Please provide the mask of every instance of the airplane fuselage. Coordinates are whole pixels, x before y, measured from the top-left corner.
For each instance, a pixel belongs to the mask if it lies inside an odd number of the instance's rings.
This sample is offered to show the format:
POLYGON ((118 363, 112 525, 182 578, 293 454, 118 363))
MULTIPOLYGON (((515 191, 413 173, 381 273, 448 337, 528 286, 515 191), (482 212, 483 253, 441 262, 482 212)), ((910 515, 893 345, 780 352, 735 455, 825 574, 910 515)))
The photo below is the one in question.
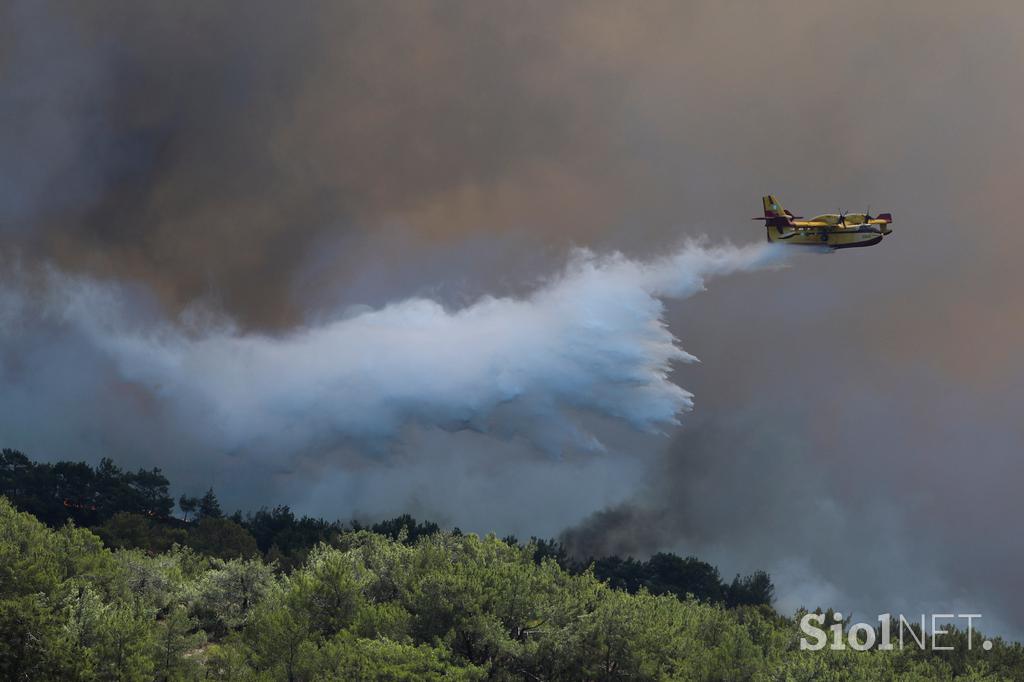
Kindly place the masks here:
POLYGON ((768 228, 768 241, 788 244, 826 247, 834 250, 872 246, 882 241, 883 236, 892 232, 888 225, 875 225, 867 223, 863 215, 852 214, 845 217, 845 224, 842 223, 839 215, 823 215, 814 217, 811 222, 820 223, 827 223, 829 227, 800 227, 798 221, 796 226, 772 226, 768 228))

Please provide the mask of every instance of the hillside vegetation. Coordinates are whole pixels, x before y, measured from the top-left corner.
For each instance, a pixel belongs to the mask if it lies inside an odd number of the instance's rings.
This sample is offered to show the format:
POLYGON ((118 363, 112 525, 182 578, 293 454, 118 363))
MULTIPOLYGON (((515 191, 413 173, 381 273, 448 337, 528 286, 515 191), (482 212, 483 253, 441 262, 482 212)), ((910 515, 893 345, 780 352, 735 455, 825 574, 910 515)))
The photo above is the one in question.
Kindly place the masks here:
MULTIPOLYGON (((69 521, 94 530, 109 548, 164 552, 176 545, 189 547, 204 555, 223 559, 261 557, 285 573, 303 565, 311 550, 320 543, 335 544, 342 534, 365 529, 409 545, 442 529, 433 522, 418 522, 408 514, 366 525, 357 521, 344 522, 297 516, 286 506, 264 507, 253 513, 236 512, 226 517, 212 488, 196 498, 182 494, 177 504, 182 516, 173 516, 175 504, 168 492, 169 482, 159 469, 125 471, 106 458, 95 468, 83 462, 37 463, 16 450, 0 450, 0 495, 7 496, 17 509, 28 512, 52 528, 59 528, 69 521)), ((572 574, 592 568, 597 577, 632 593, 644 588, 655 594, 695 595, 698 599, 731 606, 771 604, 773 589, 769 575, 761 571, 725 582, 716 567, 695 558, 659 552, 645 561, 615 556, 580 558, 570 557, 559 541, 530 538, 535 562, 548 556, 572 574)), ((519 545, 517 538, 503 538, 509 544, 519 545)))
POLYGON ((535 546, 520 546, 492 537, 446 533, 426 534, 411 545, 367 530, 351 531, 316 546, 299 568, 284 574, 260 558, 218 559, 178 545, 158 554, 135 549, 109 550, 95 533, 68 524, 54 531, 0 497, 0 678, 12 680, 745 680, 973 680, 1023 679, 1024 657, 1019 646, 997 642, 994 651, 918 652, 798 651, 795 623, 764 606, 725 607, 669 595, 654 596, 642 588, 635 594, 609 587, 588 571, 573 575, 551 558, 536 559, 535 546))
POLYGON ((402 516, 368 525, 295 516, 287 506, 225 516, 212 489, 200 496, 171 499, 168 481, 159 469, 126 471, 105 459, 96 468, 81 462, 36 463, 19 451, 0 450, 0 679, 9 680, 495 680, 1024 680, 1024 651, 997 639, 993 651, 981 651, 977 632, 970 652, 961 632, 945 639, 955 651, 800 651, 797 618, 782 617, 772 609, 773 585, 764 571, 724 581, 716 568, 698 559, 660 552, 645 560, 617 557, 573 558, 554 540, 480 537, 402 516))

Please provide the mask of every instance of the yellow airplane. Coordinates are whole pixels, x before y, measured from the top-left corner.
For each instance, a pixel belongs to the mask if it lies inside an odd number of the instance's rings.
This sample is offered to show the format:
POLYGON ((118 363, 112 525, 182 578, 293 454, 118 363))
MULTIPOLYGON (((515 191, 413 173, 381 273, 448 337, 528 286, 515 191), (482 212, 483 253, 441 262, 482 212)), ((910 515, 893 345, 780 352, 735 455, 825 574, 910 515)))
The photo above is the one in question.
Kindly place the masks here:
POLYGON ((881 242, 884 236, 891 234, 892 215, 884 212, 873 218, 868 212, 858 214, 848 214, 844 213, 819 215, 810 220, 805 220, 784 209, 774 195, 763 196, 764 216, 752 219, 765 221, 768 242, 825 247, 833 250, 872 246, 881 242))

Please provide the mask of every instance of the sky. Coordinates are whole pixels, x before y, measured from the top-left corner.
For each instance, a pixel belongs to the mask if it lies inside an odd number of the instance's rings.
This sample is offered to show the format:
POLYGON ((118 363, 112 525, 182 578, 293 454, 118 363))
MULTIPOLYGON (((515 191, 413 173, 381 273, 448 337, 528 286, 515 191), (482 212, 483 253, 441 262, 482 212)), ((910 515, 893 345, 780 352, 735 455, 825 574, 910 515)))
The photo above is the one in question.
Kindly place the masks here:
POLYGON ((1024 9, 1012 2, 963 3, 491 2, 200 3, 12 2, 0 4, 0 320, 0 437, 40 460, 113 458, 125 466, 162 467, 179 491, 194 494, 212 484, 229 508, 279 504, 326 517, 417 515, 474 531, 562 537, 577 553, 674 551, 714 561, 726 575, 766 568, 776 582, 780 610, 829 605, 871 620, 877 612, 975 612, 1000 633, 1024 637, 1024 600, 1016 581, 1024 553, 1014 520, 1024 517, 1020 427, 1022 315, 1018 189, 1024 179, 1024 9), (759 198, 770 191, 797 215, 868 209, 894 213, 894 233, 875 248, 781 256, 764 247, 759 198))

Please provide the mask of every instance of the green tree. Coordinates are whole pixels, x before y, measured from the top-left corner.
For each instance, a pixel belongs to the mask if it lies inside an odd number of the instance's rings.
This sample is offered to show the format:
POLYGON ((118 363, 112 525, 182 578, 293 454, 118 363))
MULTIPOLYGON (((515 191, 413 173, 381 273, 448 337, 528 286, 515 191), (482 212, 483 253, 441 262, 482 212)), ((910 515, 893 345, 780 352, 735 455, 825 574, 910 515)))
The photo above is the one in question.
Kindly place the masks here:
POLYGON ((725 604, 730 607, 765 604, 770 606, 774 597, 774 587, 767 573, 763 571, 757 571, 751 575, 741 578, 738 574, 725 591, 725 604))
POLYGON ((116 549, 143 549, 155 552, 167 551, 175 544, 184 544, 188 536, 186 530, 161 523, 146 515, 128 512, 119 512, 110 517, 105 523, 95 529, 96 532, 107 546, 116 549))
POLYGON ((199 499, 182 494, 179 498, 178 505, 184 516, 184 521, 189 522, 189 516, 195 513, 199 506, 199 499))
POLYGON ((159 624, 154 639, 154 679, 163 682, 186 678, 195 679, 200 672, 198 663, 195 659, 187 657, 188 653, 202 646, 206 640, 205 633, 197 629, 198 621, 189 617, 185 607, 175 605, 159 624))
POLYGON ((98 614, 94 649, 96 653, 97 677, 101 679, 122 680, 126 682, 140 682, 152 680, 155 668, 154 659, 154 611, 128 601, 104 606, 98 614))
POLYGON ((251 557, 259 553, 255 538, 244 528, 230 519, 201 516, 199 522, 188 531, 186 543, 198 552, 223 559, 251 557))
POLYGON ((360 569, 357 557, 320 544, 311 553, 305 567, 292 575, 288 583, 290 602, 308 614, 313 628, 324 636, 334 635, 352 624, 364 602, 363 588, 369 575, 360 569))
POLYGON ((422 644, 417 646, 395 642, 387 639, 363 639, 343 631, 320 647, 307 647, 298 666, 298 676, 302 679, 314 679, 326 682, 347 682, 354 679, 363 682, 417 682, 444 681, 473 682, 487 678, 487 669, 458 661, 447 649, 422 644))
POLYGON ((215 636, 222 637, 231 631, 239 629, 247 624, 253 611, 272 591, 276 585, 273 567, 257 559, 234 559, 229 561, 214 561, 209 569, 202 574, 195 587, 192 600, 192 611, 198 617, 203 628, 215 636))
POLYGON ((37 593, 0 598, 0 679, 11 680, 25 680, 52 679, 55 665, 52 656, 52 644, 58 637, 61 624, 45 596, 37 593))
POLYGON ((254 610, 250 622, 243 632, 244 641, 256 672, 268 673, 271 679, 281 679, 294 682, 298 679, 299 667, 304 646, 315 642, 316 636, 309 614, 302 607, 306 605, 290 590, 287 583, 277 587, 254 610))
POLYGON ((212 488, 210 488, 198 502, 198 512, 200 518, 222 518, 223 514, 218 500, 212 488))
POLYGON ((174 500, 168 495, 169 482, 158 467, 150 470, 139 469, 136 473, 127 475, 126 480, 134 498, 133 502, 138 513, 158 518, 165 518, 171 515, 174 505, 174 500))

